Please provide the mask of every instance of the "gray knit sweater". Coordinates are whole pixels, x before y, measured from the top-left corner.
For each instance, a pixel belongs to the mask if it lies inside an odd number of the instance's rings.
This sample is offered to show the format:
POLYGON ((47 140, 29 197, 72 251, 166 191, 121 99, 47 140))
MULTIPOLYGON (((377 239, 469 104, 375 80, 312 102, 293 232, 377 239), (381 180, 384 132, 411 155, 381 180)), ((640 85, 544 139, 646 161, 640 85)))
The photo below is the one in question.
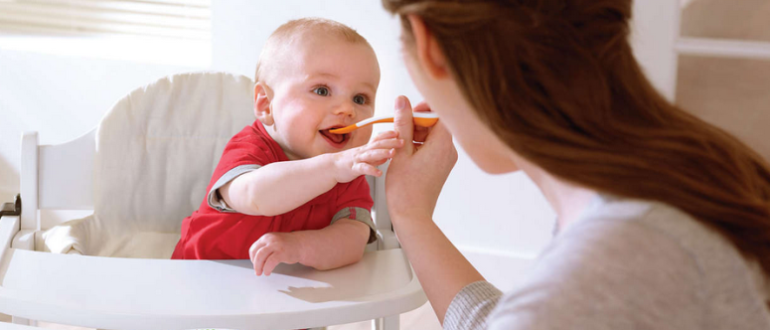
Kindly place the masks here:
POLYGON ((754 262, 749 262, 723 237, 679 210, 660 203, 622 199, 600 194, 577 220, 563 229, 541 255, 529 277, 516 290, 503 294, 488 282, 472 283, 461 290, 452 301, 444 320, 444 329, 592 329, 670 329, 675 330, 706 329, 747 330, 770 329, 770 316, 766 302, 768 298, 766 278, 754 262))

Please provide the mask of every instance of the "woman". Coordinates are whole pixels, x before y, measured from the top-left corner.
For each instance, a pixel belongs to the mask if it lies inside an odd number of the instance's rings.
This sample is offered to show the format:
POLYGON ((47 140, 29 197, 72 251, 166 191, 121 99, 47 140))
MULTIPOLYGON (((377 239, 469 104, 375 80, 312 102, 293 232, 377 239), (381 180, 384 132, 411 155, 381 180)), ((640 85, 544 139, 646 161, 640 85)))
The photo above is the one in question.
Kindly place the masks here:
POLYGON ((770 169, 761 157, 727 133, 692 116, 666 101, 651 87, 634 58, 627 39, 632 5, 630 0, 482 0, 450 1, 422 0, 383 0, 384 7, 401 18, 404 60, 415 83, 429 108, 439 114, 442 121, 429 131, 411 127, 411 104, 402 96, 396 102, 397 130, 405 140, 424 141, 398 150, 389 168, 385 186, 394 228, 437 315, 446 329, 770 329, 766 281, 770 266, 770 169), (558 215, 558 234, 542 254, 529 278, 517 290, 503 294, 484 280, 430 220, 440 191, 457 157, 450 132, 478 166, 490 174, 522 170, 537 184, 558 215))

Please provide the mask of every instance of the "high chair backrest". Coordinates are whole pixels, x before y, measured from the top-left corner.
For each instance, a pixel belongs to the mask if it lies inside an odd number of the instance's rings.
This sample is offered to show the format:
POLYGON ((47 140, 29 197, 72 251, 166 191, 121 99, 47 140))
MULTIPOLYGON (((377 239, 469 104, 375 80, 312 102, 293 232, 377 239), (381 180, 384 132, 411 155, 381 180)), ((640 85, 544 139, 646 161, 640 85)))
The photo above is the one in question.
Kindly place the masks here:
POLYGON ((135 90, 117 103, 101 121, 96 134, 96 151, 94 159, 94 212, 101 221, 120 221, 122 227, 141 231, 178 232, 182 219, 198 208, 206 193, 206 188, 223 150, 230 138, 255 120, 253 109, 253 81, 247 77, 221 73, 194 73, 171 76, 135 90))
MULTIPOLYGON (((167 77, 135 90, 119 101, 105 116, 97 128, 74 140, 56 145, 38 145, 36 132, 24 133, 22 144, 21 193, 24 204, 22 215, 22 230, 48 229, 66 219, 37 219, 38 210, 94 210, 100 221, 119 222, 117 227, 142 231, 179 232, 181 220, 197 209, 204 197, 206 187, 225 145, 233 135, 255 120, 253 113, 253 82, 244 76, 221 73, 190 73, 167 77)), ((374 214, 377 228, 390 229, 385 199, 384 176, 380 178, 367 177, 375 203, 374 214)), ((386 170, 387 164, 380 168, 386 170)))

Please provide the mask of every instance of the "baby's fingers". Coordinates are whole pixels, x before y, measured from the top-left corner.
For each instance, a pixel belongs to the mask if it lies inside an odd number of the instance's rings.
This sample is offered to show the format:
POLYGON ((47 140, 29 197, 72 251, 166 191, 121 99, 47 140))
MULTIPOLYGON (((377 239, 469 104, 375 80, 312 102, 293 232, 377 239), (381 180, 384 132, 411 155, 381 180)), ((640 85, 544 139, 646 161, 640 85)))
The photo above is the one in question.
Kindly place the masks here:
POLYGON ((268 258, 265 263, 263 268, 263 272, 265 276, 269 276, 278 264, 282 262, 281 260, 282 258, 277 253, 273 253, 268 258))
POLYGON ((393 149, 402 147, 404 144, 404 139, 392 138, 390 139, 382 140, 371 142, 367 145, 366 145, 365 149, 369 150, 378 149, 393 149))
POLYGON ((377 167, 387 162, 390 159, 381 159, 383 160, 372 162, 368 162, 368 164, 373 165, 371 166, 377 167))
POLYGON ((373 176, 378 177, 382 175, 382 171, 371 165, 366 163, 357 163, 353 165, 353 170, 358 173, 362 175, 369 175, 373 176))
POLYGON ((261 249, 257 252, 256 257, 253 261, 255 272, 257 276, 261 276, 264 271, 264 266, 265 262, 273 253, 272 249, 266 247, 261 249))
POLYGON ((396 152, 392 149, 376 149, 374 150, 368 150, 360 153, 355 156, 355 161, 358 162, 372 163, 381 161, 382 160, 386 160, 393 157, 396 152))
POLYGON ((377 141, 388 139, 390 139, 398 137, 398 133, 395 131, 390 130, 392 131, 387 131, 379 133, 373 140, 372 138, 372 142, 377 141))
POLYGON ((249 250, 249 257, 252 262, 254 262, 256 254, 260 249, 266 245, 266 243, 262 240, 257 240, 256 242, 252 244, 249 250))

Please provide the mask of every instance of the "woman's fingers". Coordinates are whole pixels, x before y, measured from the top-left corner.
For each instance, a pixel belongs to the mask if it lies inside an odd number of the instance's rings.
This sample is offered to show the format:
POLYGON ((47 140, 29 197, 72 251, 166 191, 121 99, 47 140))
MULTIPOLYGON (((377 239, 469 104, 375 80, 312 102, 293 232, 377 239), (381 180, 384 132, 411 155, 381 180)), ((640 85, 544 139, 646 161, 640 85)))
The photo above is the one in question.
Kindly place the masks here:
POLYGON ((453 143, 451 134, 447 128, 439 121, 432 128, 423 145, 426 149, 431 151, 430 157, 434 160, 434 164, 442 168, 436 168, 437 173, 444 173, 444 181, 449 174, 454 166, 458 158, 457 151, 453 143))
MULTIPOLYGON (((424 136, 425 141, 416 152, 413 145, 411 153, 404 153, 407 147, 398 149, 388 168, 388 174, 386 178, 386 194, 388 201, 388 206, 394 226, 403 219, 430 219, 434 211, 437 199, 446 180, 457 159, 457 152, 453 145, 451 135, 440 120, 424 136)), ((406 135, 401 137, 406 139, 406 135)))
POLYGON ((418 143, 425 142, 426 138, 430 133, 431 128, 427 127, 415 126, 413 138, 413 141, 418 143))
POLYGON ((429 106, 426 102, 422 101, 424 102, 420 102, 416 105, 414 107, 413 111, 416 112, 430 112, 431 110, 429 106))
MULTIPOLYGON (((430 127, 414 126, 413 141, 420 142, 424 142, 426 137, 430 131, 430 127)), ((414 106, 413 112, 431 112, 430 108, 426 102, 421 102, 414 106)))
POLYGON ((443 124, 441 121, 438 121, 431 129, 429 133, 424 141, 427 144, 440 144, 454 149, 454 145, 452 142, 452 136, 448 129, 443 124))

